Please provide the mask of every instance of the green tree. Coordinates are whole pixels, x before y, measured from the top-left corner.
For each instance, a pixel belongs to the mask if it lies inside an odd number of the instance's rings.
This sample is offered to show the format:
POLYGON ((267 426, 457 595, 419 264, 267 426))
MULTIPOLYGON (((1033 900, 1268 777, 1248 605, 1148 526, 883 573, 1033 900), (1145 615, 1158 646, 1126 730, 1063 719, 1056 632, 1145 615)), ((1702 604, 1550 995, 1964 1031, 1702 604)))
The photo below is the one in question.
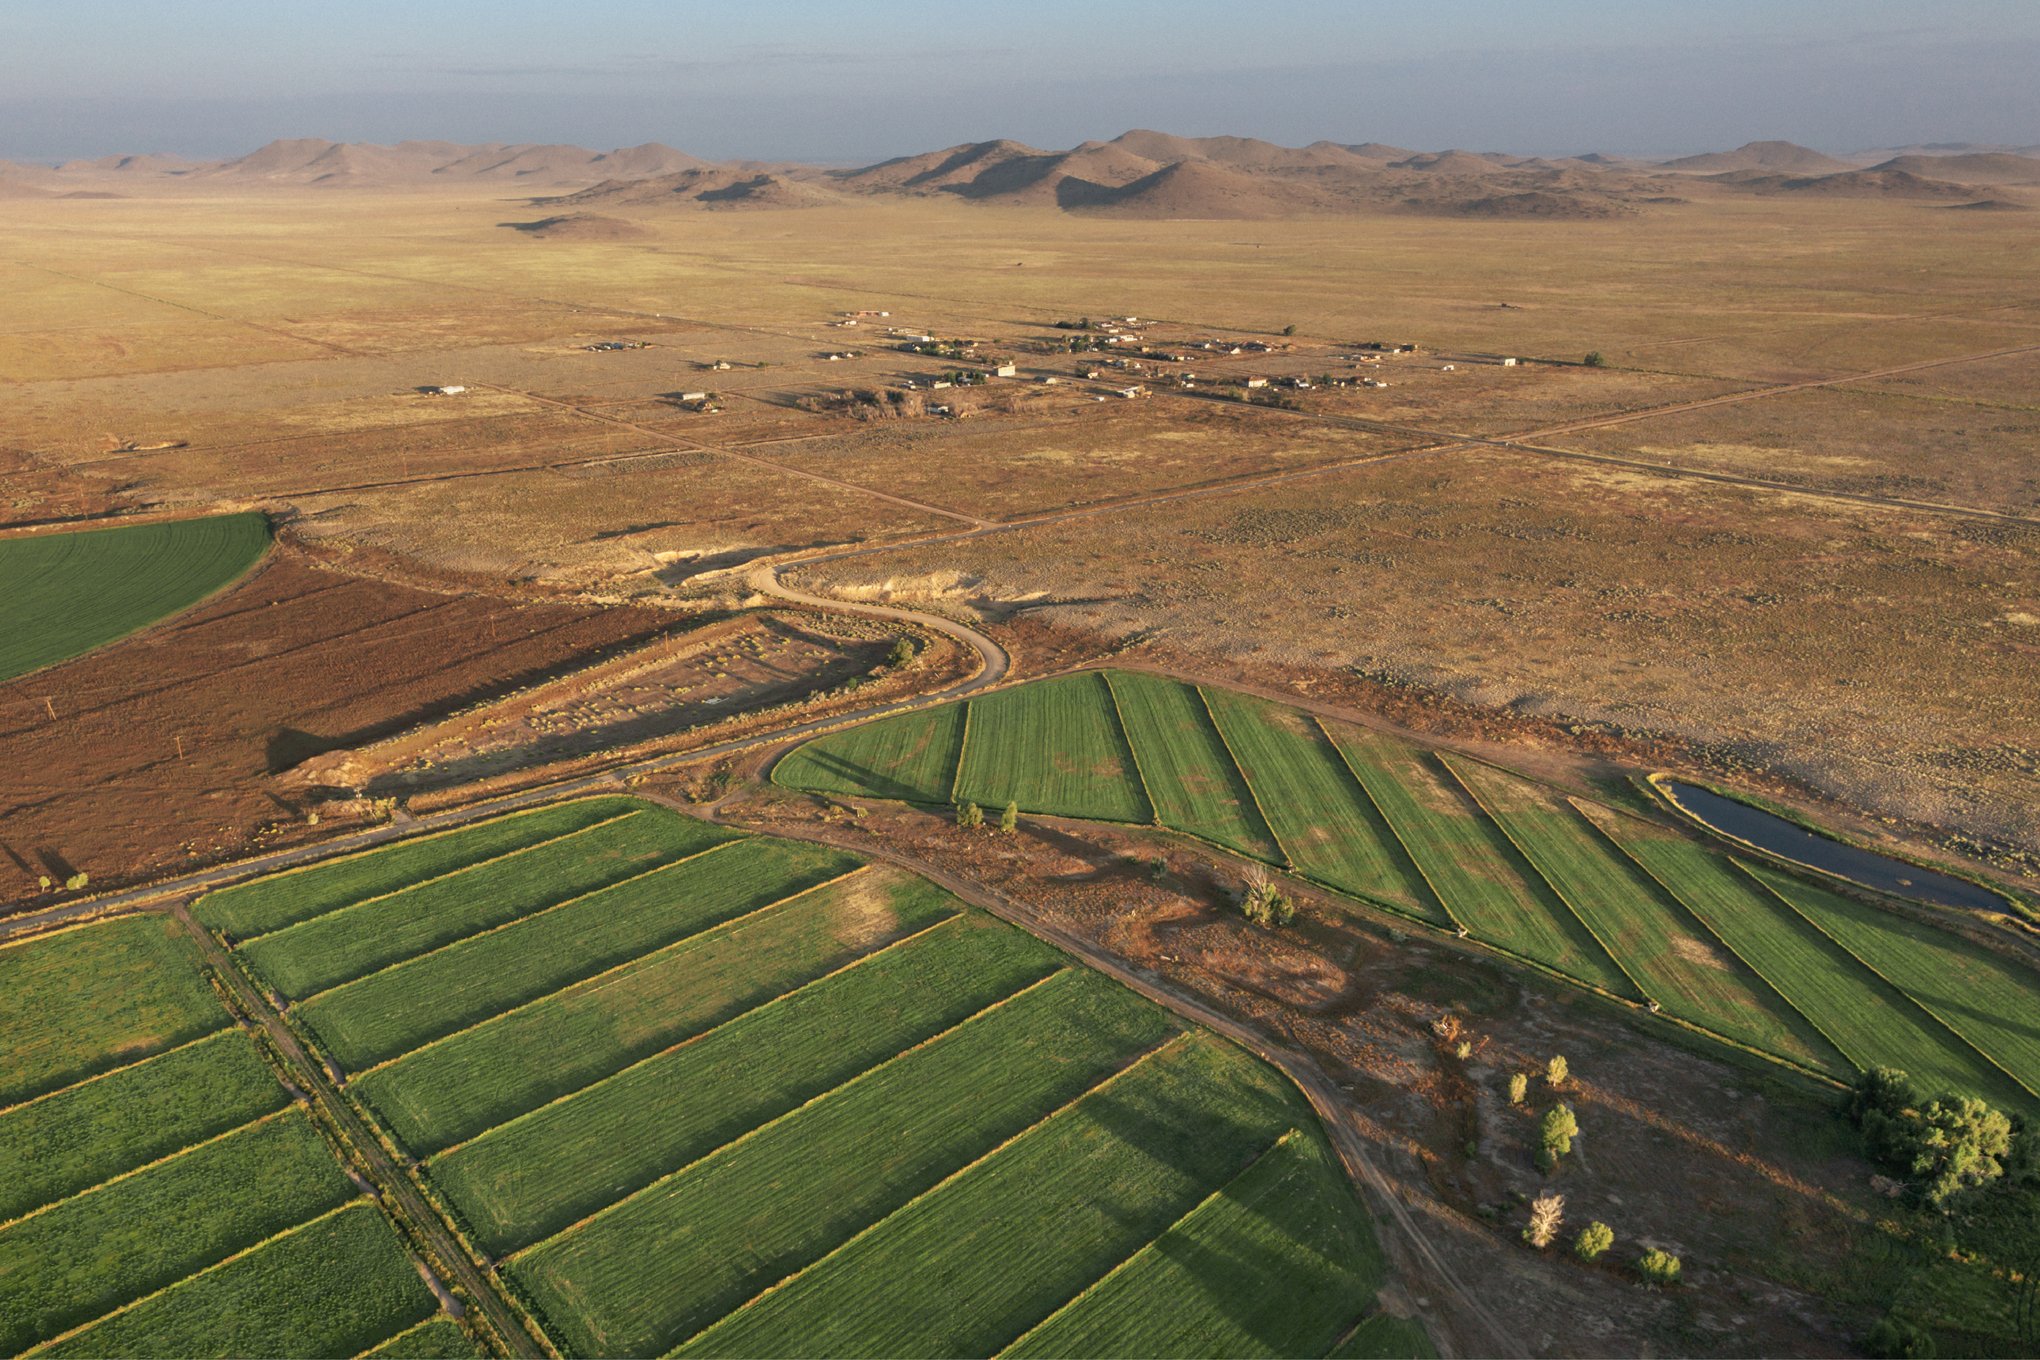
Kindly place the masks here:
POLYGON ((1296 335, 1297 327, 1294 323, 1283 326, 1281 333, 1284 337, 1296 335))
POLYGON ((1009 800, 1001 814, 998 825, 1001 832, 1010 835, 1016 831, 1019 817, 1019 811, 1016 801, 1009 800))
POLYGON ((1926 1203, 1939 1208, 1955 1196, 1996 1183, 2015 1162, 2014 1130, 2009 1116, 1978 1099, 1950 1094, 1927 1100, 1903 1071, 1878 1067, 1861 1075, 1846 1100, 1845 1111, 1861 1130, 1867 1153, 1892 1173, 1907 1180, 1926 1203))
POLYGON ((1567 1105, 1560 1103, 1547 1110, 1540 1122, 1540 1141, 1539 1164, 1546 1172, 1555 1170, 1561 1158, 1571 1153, 1573 1137, 1579 1132, 1576 1116, 1567 1105))
POLYGON ((65 883, 66 888, 72 891, 83 891, 89 884, 89 875, 82 870, 69 876, 65 883))
POLYGON ((1529 1079, 1527 1073, 1517 1072, 1510 1075, 1508 1086, 1508 1097, 1512 1105, 1522 1105, 1527 1098, 1529 1079))
POLYGON ((1551 1057, 1546 1070, 1546 1081, 1552 1088, 1562 1088, 1569 1078, 1569 1066, 1567 1060, 1561 1055, 1551 1057))
POLYGON ((913 662, 918 654, 917 649, 911 639, 902 636, 896 638, 888 655, 886 664, 892 669, 901 669, 913 662))
POLYGON ((1680 1282, 1682 1266, 1680 1258, 1661 1249, 1651 1247, 1637 1259, 1637 1269, 1647 1282, 1659 1285, 1674 1285, 1680 1282))
POLYGON ((1592 1222, 1577 1235, 1573 1248, 1575 1256, 1584 1261, 1594 1261, 1613 1245, 1614 1235, 1610 1226, 1597 1220, 1592 1222))
POLYGON ((1937 1352, 1931 1335, 1916 1325, 1888 1314, 1873 1327, 1864 1340, 1864 1352, 1877 1360, 1932 1360, 1937 1352))
POLYGON ((1586 353, 1583 362, 1585 366, 1598 368, 1606 366, 1606 361, 1604 356, 1599 350, 1586 353))
POLYGON ((983 823, 983 814, 979 806, 974 801, 965 801, 956 808, 956 824, 959 828, 970 829, 981 827, 983 823))

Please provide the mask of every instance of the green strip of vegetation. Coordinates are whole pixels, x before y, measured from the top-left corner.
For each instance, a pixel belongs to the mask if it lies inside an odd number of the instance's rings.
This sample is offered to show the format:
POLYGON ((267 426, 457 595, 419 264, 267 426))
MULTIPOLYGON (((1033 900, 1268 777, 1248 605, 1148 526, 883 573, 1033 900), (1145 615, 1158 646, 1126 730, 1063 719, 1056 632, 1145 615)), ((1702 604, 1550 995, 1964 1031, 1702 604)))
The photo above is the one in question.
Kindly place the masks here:
POLYGON ((580 981, 643 954, 737 918, 857 868, 863 861, 845 853, 787 841, 751 839, 657 870, 324 992, 299 1008, 298 1015, 343 1066, 355 1071, 580 981))
POLYGON ((1022 810, 1118 822, 1145 823, 1152 818, 1103 676, 1090 671, 1035 683, 970 700, 970 739, 964 751, 955 796, 994 809, 1016 801, 1022 810))
POLYGON ((957 702, 888 718, 817 739, 803 746, 778 763, 772 779, 783 786, 817 792, 891 799, 924 804, 946 804, 950 799, 962 746, 965 705, 957 702))
POLYGON ((349 1087, 416 1157, 432 1155, 737 1016, 955 913, 959 904, 944 891, 920 879, 868 881, 861 875, 802 900, 806 910, 774 911, 666 950, 482 1024, 361 1077, 349 1087))
POLYGON ((1106 676, 1159 822, 1255 858, 1280 863, 1281 854, 1194 687, 1173 679, 1123 671, 1106 676))
POLYGON ((191 607, 242 575, 260 559, 271 541, 267 521, 259 512, 31 536, 0 537, 0 642, 0 683, 74 657, 191 607))
POLYGON ((281 1109, 288 1097, 247 1036, 236 1030, 223 1032, 0 1114, 0 1165, 10 1169, 0 1180, 0 1223, 281 1109))
POLYGON ((1335 1157, 1315 1128, 1292 1133, 1247 1170, 1002 1354, 1008 1357, 1181 1356, 1289 1357, 1319 1355, 1341 1336, 1358 1302, 1371 1297, 1385 1277, 1385 1264, 1335 1157))
POLYGON ((1456 781, 1403 743, 1347 724, 1327 724, 1345 758, 1454 919, 1475 938, 1583 981, 1607 977, 1609 968, 1599 947, 1572 913, 1456 781))
POLYGON ((305 1115, 295 1111, 242 1129, 131 1176, 66 1201, 0 1230, 0 1349, 14 1354, 95 1318, 349 1200, 356 1192, 305 1115))
POLYGON ((716 1029, 465 1145, 431 1165, 431 1179, 469 1224, 477 1244, 492 1255, 504 1255, 558 1231, 1012 995, 1065 966, 1056 951, 1019 932, 975 914, 716 1029))
POLYGON ((358 1202, 100 1322, 36 1354, 49 1357, 160 1356, 265 1356, 293 1360, 356 1355, 428 1317, 438 1306, 385 1219, 368 1203, 358 1202))
POLYGON ((2035 995, 2040 989, 2040 974, 1978 943, 1894 912, 1883 910, 1754 863, 1748 870, 1830 937, 1912 998, 2027 1088, 2023 1109, 2036 1114, 2035 1093, 2040 1091, 2040 1017, 2036 1017, 2035 995))
POLYGON ((653 806, 637 813, 507 857, 450 878, 442 878, 362 904, 340 909, 259 938, 241 947, 240 956, 283 996, 298 1000, 421 953, 628 879, 728 840, 731 833, 653 806))
POLYGON ((640 806, 629 799, 613 797, 582 799, 499 818, 449 832, 416 838, 264 877, 209 893, 194 905, 193 914, 201 923, 237 942, 463 869, 622 816, 640 806))
POLYGON ((1307 715, 1251 696, 1208 687, 1203 691, 1212 714, 1283 850, 1297 869, 1329 885, 1444 926, 1452 924, 1327 737, 1307 715))
MULTIPOLYGON (((820 1258, 856 1232, 1025 1129, 1175 1030, 1171 1017, 1098 974, 1071 969, 801 1109, 514 1262, 512 1272, 580 1354, 657 1354, 711 1323, 765 1287, 820 1258)), ((952 1306, 958 1298, 947 1288, 934 1292, 952 1306)))
POLYGON ((152 913, 67 930, 0 949, 0 1106, 14 1104, 151 1056, 228 1025, 230 1018, 201 973, 196 944, 172 918, 152 913))
MULTIPOLYGON (((990 1354, 1009 1344, 1149 1241, 1262 1154, 1308 1109, 1280 1076, 1210 1035, 1195 1034, 1069 1107, 936 1191, 907 1205, 811 1268, 696 1337, 677 1353, 684 1355, 933 1357, 990 1354)), ((1168 1309, 1184 1301, 1154 1299, 1153 1306, 1168 1309)))

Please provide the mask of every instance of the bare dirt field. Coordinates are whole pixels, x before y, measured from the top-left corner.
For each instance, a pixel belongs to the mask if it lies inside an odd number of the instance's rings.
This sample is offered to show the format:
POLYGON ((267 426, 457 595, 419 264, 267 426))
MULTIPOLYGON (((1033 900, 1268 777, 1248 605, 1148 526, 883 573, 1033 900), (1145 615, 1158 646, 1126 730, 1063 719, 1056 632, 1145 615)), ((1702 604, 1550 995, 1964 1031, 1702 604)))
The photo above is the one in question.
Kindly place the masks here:
POLYGON ((284 798, 272 776, 325 749, 355 743, 530 681, 576 658, 638 641, 677 622, 663 612, 434 594, 320 569, 289 548, 279 548, 262 568, 232 591, 145 634, 0 688, 0 766, 10 772, 0 793, 0 902, 18 903, 37 894, 37 879, 87 871, 94 887, 109 887, 147 875, 181 871, 264 846, 328 835, 337 823, 329 808, 324 829, 306 824, 310 804, 284 798))

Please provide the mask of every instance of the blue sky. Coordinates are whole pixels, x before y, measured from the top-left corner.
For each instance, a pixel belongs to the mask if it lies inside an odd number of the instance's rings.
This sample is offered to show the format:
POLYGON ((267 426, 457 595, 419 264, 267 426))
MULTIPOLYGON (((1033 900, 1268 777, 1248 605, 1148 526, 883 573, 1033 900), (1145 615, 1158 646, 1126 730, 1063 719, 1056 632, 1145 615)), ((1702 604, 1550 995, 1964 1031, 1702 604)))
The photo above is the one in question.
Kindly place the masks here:
POLYGON ((1197 136, 1229 132, 1300 144, 1318 138, 1533 152, 1684 152, 1779 136, 1836 151, 1926 141, 2040 142, 2040 0, 1457 0, 1453 3, 1109 0, 988 3, 624 0, 325 0, 0 0, 0 158, 45 159, 144 150, 234 154, 280 135, 352 140, 567 141, 605 147, 658 139, 710 157, 862 161, 997 135, 1057 147, 1143 125, 1197 136))

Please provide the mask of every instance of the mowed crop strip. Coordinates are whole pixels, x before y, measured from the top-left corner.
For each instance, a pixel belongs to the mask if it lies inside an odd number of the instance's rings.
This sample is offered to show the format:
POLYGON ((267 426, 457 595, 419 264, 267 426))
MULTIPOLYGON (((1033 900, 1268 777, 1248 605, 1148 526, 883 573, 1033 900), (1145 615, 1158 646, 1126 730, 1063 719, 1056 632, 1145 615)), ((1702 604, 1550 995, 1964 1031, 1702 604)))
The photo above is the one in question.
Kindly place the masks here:
MULTIPOLYGON (((1062 707, 1090 694, 1072 681, 1101 680, 1132 747, 1139 790, 1106 764, 1097 769, 1098 788, 1041 812, 1084 817, 1109 804, 1121 821, 1136 796, 1152 797, 1155 822, 1305 875, 1328 887, 1467 936, 1574 981, 1661 1012, 1746 1049, 1843 1081, 1861 1066, 1903 1066, 1929 1087, 1980 1094, 2010 1108, 2033 1108, 2040 1078, 2040 1040, 2019 1019, 2040 1004, 2040 976, 2018 961, 1921 921, 1828 892, 1787 874, 1744 867, 1685 833, 1465 759, 1245 695, 1145 674, 1111 671, 1060 677, 971 701, 964 764, 984 760, 978 791, 993 796, 992 764, 1021 762, 1051 699, 1021 703, 1034 690, 1051 690, 1062 707)), ((834 764, 819 792, 887 797, 885 781, 857 787, 848 766, 834 764)), ((805 758, 818 741, 793 753, 773 772, 776 783, 800 789, 816 766, 805 758)), ((873 750, 896 743, 886 719, 856 730, 873 750)), ((1053 796, 1057 786, 1029 776, 1035 796, 1053 796)))
POLYGON ((955 797, 996 809, 1014 801, 1021 809, 1122 822, 1147 822, 1152 815, 1103 675, 1089 672, 1040 682, 970 701, 955 797))
POLYGON ((0 1351, 45 1354, 355 1354, 418 1322, 438 1307, 379 1210, 367 1204, 308 1115, 295 1106, 248 1034, 235 1027, 199 968, 197 944, 171 916, 143 915, 77 927, 0 949, 5 1013, 0 1029, 0 1072, 24 1076, 11 1089, 32 1094, 0 1112, 0 1158, 10 1170, 0 1197, 0 1351))
MULTIPOLYGON (((1317 1151, 1284 1182, 1317 1209, 1271 1217, 1257 1230, 1273 1259, 1300 1264, 1253 1286, 1273 1314, 1293 1314, 1299 1346, 1324 1349, 1368 1309, 1380 1272, 1370 1227, 1302 1096, 1276 1072, 922 879, 822 848, 752 836, 491 926, 445 886, 481 871, 435 876, 423 899, 357 861, 347 874, 441 917, 418 925, 414 955, 292 1007, 290 1021, 353 1061, 377 1060, 342 1088, 412 1158, 422 1186, 565 1353, 660 1354, 750 1315, 761 1293, 880 1241, 905 1221, 970 1279, 932 1286, 914 1250, 863 1278, 873 1299, 915 1289, 960 1316, 997 1316, 1002 1345, 1080 1296, 1271 1151, 1304 1138, 1317 1151), (1022 1302, 977 1300, 1011 1265, 1003 1240, 1049 1240, 1022 1192, 1030 1185, 1061 1203, 1138 1206, 1137 1214, 1076 1210, 1084 1246, 1051 1271, 1028 1270, 1022 1302), (922 1207, 980 1182, 995 1189, 921 1223, 922 1207)), ((1157 1270, 1117 1287, 1113 1314, 1158 1334, 1205 1286, 1197 1275, 1157 1270)), ((884 1308, 862 1305, 843 1350, 891 1349, 897 1338, 884 1308)), ((491 859, 551 877, 540 847, 491 859)), ((490 892, 530 892, 498 874, 490 892)), ((355 909, 332 905, 313 925, 355 909)))
POLYGON ((42 535, 0 538, 0 579, 8 586, 0 603, 0 682, 81 654, 194 605, 242 575, 259 560, 270 542, 267 520, 257 512, 42 535))
POLYGON ((288 999, 299 1000, 441 946, 652 871, 728 840, 733 834, 655 807, 645 807, 596 825, 406 889, 335 910, 246 942, 236 951, 251 971, 288 999))

